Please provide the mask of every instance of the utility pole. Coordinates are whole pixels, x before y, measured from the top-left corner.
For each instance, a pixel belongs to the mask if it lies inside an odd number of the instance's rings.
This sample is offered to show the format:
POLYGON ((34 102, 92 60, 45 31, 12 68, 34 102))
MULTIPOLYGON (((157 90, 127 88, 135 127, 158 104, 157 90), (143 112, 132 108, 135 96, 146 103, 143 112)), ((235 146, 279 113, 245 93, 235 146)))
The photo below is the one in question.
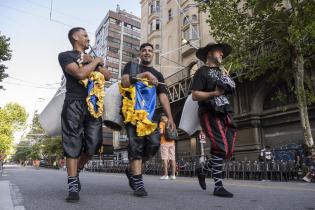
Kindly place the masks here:
MULTIPOLYGON (((122 65, 122 61, 123 49, 123 45, 124 29, 124 23, 122 19, 122 18, 121 19, 121 29, 120 44, 120 51, 119 55, 120 53, 119 63, 118 78, 118 80, 121 79, 122 65)), ((120 13, 120 10, 117 12, 120 13)), ((121 16, 119 17, 122 17, 123 16, 121 16)), ((118 8, 119 10, 119 7, 118 8)))

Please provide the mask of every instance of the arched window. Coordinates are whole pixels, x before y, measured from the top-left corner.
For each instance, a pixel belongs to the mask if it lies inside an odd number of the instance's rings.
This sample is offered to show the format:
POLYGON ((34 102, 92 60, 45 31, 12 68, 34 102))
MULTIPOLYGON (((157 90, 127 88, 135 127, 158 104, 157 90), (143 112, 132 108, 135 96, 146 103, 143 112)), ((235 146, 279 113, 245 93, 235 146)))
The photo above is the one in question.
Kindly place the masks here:
POLYGON ((156 44, 155 46, 155 50, 159 50, 160 46, 159 48, 159 44, 156 44))
POLYGON ((197 15, 192 15, 191 21, 192 19, 193 23, 195 21, 197 21, 197 15))

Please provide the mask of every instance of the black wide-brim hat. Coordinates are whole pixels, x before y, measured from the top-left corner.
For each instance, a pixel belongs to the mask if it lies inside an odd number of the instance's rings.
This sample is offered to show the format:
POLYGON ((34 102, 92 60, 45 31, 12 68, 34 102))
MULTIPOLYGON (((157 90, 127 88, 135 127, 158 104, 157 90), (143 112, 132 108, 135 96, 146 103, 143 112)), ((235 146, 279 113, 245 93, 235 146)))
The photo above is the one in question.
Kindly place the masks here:
POLYGON ((224 58, 228 56, 231 52, 232 51, 232 47, 228 44, 224 43, 210 43, 205 46, 206 47, 199 48, 196 52, 196 57, 205 63, 206 63, 208 52, 213 49, 217 49, 217 48, 222 50, 223 54, 222 58, 224 58))

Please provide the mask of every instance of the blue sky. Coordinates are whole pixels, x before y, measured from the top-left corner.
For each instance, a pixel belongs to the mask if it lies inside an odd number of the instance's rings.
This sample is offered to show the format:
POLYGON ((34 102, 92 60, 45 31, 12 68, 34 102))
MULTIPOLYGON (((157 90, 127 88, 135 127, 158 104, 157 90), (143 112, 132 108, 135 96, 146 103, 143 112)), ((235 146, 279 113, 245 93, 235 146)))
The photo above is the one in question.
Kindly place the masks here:
POLYGON ((31 118, 36 108, 40 112, 50 100, 56 91, 62 75, 62 72, 57 59, 58 53, 72 48, 67 38, 67 34, 70 28, 76 26, 80 26, 86 28, 89 33, 92 46, 94 43, 94 33, 98 26, 109 10, 115 10, 118 3, 121 9, 124 9, 140 17, 140 0, 91 0, 87 1, 77 0, 52 0, 52 18, 54 21, 50 21, 50 10, 51 0, 0 0, 0 33, 10 38, 11 47, 13 55, 10 61, 5 63, 9 68, 5 71, 11 76, 2 83, 6 90, 0 90, 0 107, 4 106, 7 102, 17 102, 26 108, 31 118))

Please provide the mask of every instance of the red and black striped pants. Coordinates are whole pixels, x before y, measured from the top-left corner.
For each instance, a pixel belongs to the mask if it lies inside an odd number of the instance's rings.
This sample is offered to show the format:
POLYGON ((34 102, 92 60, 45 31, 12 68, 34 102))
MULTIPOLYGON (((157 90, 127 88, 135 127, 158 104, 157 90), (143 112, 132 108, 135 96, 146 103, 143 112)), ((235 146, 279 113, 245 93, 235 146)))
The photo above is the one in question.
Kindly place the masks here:
POLYGON ((204 113, 199 113, 200 123, 204 131, 209 138, 211 142, 211 153, 219 156, 225 159, 229 159, 233 156, 236 138, 236 133, 237 129, 232 120, 232 117, 228 114, 219 114, 212 112, 202 112, 204 113))

